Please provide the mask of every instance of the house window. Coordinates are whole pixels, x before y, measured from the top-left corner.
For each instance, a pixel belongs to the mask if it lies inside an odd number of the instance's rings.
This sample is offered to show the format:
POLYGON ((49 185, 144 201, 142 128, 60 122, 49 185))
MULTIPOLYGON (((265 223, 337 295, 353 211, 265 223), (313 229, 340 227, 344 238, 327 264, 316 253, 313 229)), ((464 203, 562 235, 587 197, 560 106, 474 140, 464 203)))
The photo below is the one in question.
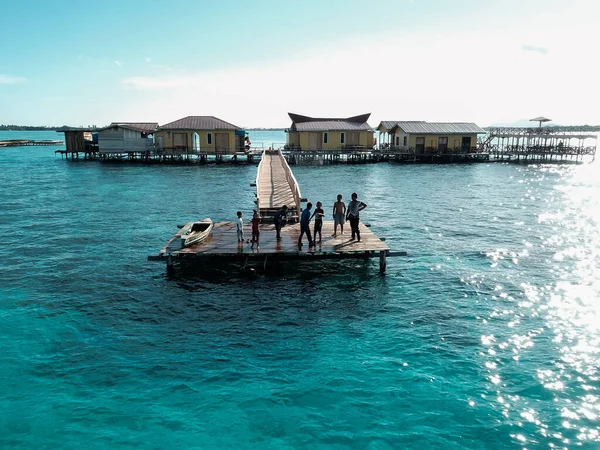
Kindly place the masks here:
POLYGON ((346 133, 342 132, 340 134, 340 144, 344 144, 345 142, 345 134, 346 133))
POLYGON ((395 145, 398 146, 400 141, 400 137, 398 135, 396 138, 395 145))
POLYGON ((208 132, 210 133, 207 133, 207 143, 208 145, 212 145, 212 133, 208 132))
POLYGON ((407 136, 404 136, 403 141, 403 145, 406 146, 407 146, 407 138, 408 140, 407 136))
POLYGON ((324 132, 323 135, 323 143, 326 144, 328 143, 328 132, 324 132))

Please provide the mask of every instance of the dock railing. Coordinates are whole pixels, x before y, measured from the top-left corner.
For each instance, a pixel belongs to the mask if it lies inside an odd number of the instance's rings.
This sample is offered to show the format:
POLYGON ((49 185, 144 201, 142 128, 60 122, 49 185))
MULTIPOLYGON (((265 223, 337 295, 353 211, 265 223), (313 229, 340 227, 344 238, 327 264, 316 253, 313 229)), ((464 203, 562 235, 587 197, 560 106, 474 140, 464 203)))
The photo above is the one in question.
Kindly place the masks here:
POLYGON ((260 203, 260 188, 259 190, 260 182, 260 175, 262 166, 265 159, 265 150, 263 150, 261 155, 261 159, 257 169, 256 180, 255 178, 256 194, 256 201, 255 199, 257 213, 261 216, 260 203))
POLYGON ((286 159, 283 155, 281 149, 277 149, 277 153, 282 162, 287 180, 291 189, 295 204, 296 213, 299 217, 300 211, 300 207, 302 198, 300 192, 299 185, 291 169, 288 164, 286 159))

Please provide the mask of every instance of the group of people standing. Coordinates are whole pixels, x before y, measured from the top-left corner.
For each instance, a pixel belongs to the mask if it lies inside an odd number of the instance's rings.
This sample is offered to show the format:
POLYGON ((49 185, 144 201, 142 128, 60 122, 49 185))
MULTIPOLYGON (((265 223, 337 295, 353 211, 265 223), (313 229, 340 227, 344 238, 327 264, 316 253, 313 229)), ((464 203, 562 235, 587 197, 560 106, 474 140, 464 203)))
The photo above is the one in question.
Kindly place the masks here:
MULTIPOLYGON (((333 206, 334 232, 333 237, 337 237, 337 227, 340 226, 340 233, 343 235, 345 222, 349 220, 351 228, 351 240, 361 241, 359 225, 360 217, 360 212, 367 207, 367 204, 359 200, 357 194, 353 193, 347 207, 343 200, 343 196, 339 194, 336 201, 333 206)), ((311 214, 312 203, 308 202, 306 207, 302 212, 300 220, 300 235, 298 241, 299 248, 303 245, 302 238, 306 233, 309 243, 309 247, 313 247, 317 243, 321 243, 322 238, 321 233, 324 214, 321 202, 317 202, 315 211, 311 214), (311 238, 310 226, 310 222, 314 216, 314 235, 311 238), (317 242, 317 233, 320 239, 317 242)))
MULTIPOLYGON (((333 206, 334 232, 333 237, 338 237, 337 229, 339 224, 341 234, 344 234, 344 225, 346 221, 350 222, 351 232, 351 240, 361 241, 359 225, 360 219, 360 212, 367 207, 367 204, 359 200, 357 194, 353 193, 351 196, 351 200, 346 207, 341 194, 337 195, 337 200, 333 206)), ((316 203, 316 209, 311 212, 313 204, 308 202, 300 217, 300 235, 298 239, 298 246, 302 248, 302 240, 305 233, 309 242, 309 247, 313 247, 322 241, 322 232, 323 218, 325 214, 320 201, 316 203), (310 223, 314 217, 314 228, 313 233, 311 236, 310 223)), ((281 242, 281 228, 287 221, 288 208, 285 204, 274 214, 274 221, 276 233, 276 240, 281 242)), ((252 230, 251 249, 255 244, 259 250, 260 231, 259 226, 261 218, 255 209, 250 225, 252 230)), ((238 243, 245 243, 243 225, 242 212, 238 211, 237 216, 236 228, 238 243)))

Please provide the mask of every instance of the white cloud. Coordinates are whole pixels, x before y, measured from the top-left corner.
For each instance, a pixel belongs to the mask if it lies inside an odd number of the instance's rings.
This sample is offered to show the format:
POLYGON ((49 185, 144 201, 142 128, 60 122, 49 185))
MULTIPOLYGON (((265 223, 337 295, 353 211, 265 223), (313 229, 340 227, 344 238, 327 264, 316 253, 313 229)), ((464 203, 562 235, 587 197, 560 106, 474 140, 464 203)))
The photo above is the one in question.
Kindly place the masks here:
POLYGON ((114 60, 114 62, 117 66, 121 66, 122 65, 120 61, 116 60, 114 60))
POLYGON ((0 84, 13 84, 22 82, 26 81, 26 79, 22 77, 13 76, 5 74, 0 74, 0 84))
POLYGON ((523 44, 521 48, 525 51, 537 52, 542 54, 546 54, 548 53, 548 49, 545 47, 538 46, 534 46, 523 44))
POLYGON ((595 88, 593 61, 581 64, 595 54, 595 30, 557 16, 554 20, 563 27, 559 36, 548 16, 516 27, 509 33, 501 26, 468 32, 418 33, 407 35, 382 34, 377 36, 360 36, 353 40, 322 45, 279 61, 192 73, 180 70, 156 75, 141 75, 121 80, 126 89, 152 93, 130 109, 156 115, 154 119, 162 123, 189 115, 214 115, 242 126, 289 126, 288 111, 315 116, 349 116, 372 111, 371 126, 383 120, 473 121, 483 126, 496 122, 511 122, 521 117, 548 116, 563 124, 594 122, 600 97, 595 88), (522 42, 544 42, 544 47, 525 46, 522 42))

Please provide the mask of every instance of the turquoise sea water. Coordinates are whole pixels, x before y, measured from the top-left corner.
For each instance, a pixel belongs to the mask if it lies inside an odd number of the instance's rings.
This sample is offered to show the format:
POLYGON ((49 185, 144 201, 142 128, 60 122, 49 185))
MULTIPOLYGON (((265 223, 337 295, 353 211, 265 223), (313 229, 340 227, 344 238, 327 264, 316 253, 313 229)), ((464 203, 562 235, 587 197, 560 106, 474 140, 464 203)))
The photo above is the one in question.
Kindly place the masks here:
MULTIPOLYGON (((0 148, 1 193, 0 211, 0 448, 279 448, 386 449, 420 448, 477 449, 599 448, 600 280, 600 184, 597 165, 398 165, 390 164, 293 167, 304 197, 332 204, 338 192, 347 197, 355 190, 368 205, 363 218, 395 250, 407 250, 409 257, 389 259, 387 276, 379 277, 376 263, 320 263, 250 280, 236 274, 167 278, 164 265, 147 262, 176 231, 175 224, 206 216, 219 220, 233 220, 236 209, 251 212, 255 165, 176 166, 64 161, 54 157, 55 147, 0 148)), ((61 138, 55 133, 0 133, 0 138, 61 138)))

